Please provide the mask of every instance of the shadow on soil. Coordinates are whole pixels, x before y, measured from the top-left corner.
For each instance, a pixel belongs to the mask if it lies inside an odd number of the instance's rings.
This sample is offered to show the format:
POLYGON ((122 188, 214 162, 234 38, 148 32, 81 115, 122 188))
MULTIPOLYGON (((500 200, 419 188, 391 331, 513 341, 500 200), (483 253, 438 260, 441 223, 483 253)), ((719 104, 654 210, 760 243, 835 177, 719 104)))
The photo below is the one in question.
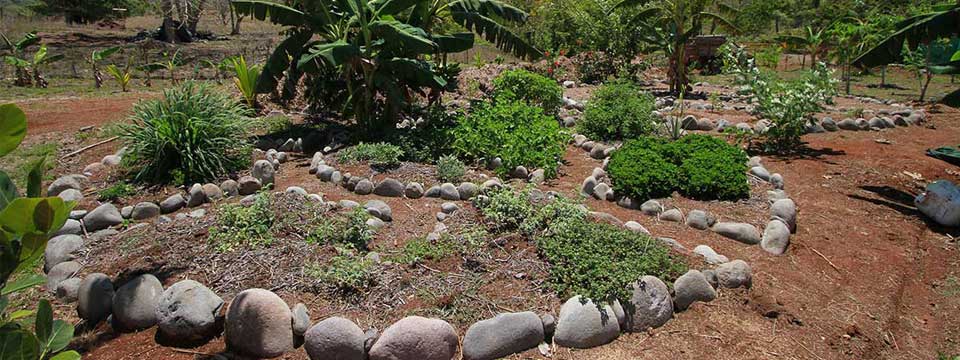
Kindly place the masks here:
POLYGON ((864 185, 859 188, 879 196, 879 198, 874 198, 853 194, 848 195, 850 198, 863 201, 890 208, 906 216, 914 217, 924 222, 930 230, 939 234, 955 237, 960 236, 960 229, 950 228, 942 226, 932 221, 926 216, 921 213, 914 205, 914 199, 916 195, 888 186, 878 186, 864 185))

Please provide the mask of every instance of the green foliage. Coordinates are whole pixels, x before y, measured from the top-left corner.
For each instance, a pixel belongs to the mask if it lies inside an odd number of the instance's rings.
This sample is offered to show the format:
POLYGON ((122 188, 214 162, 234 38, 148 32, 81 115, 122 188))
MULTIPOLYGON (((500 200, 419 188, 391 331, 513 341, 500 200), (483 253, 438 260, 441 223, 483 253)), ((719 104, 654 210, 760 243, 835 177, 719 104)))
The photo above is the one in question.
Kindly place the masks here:
POLYGON ((624 82, 618 82, 604 85, 594 93, 592 100, 588 102, 582 119, 578 124, 578 131, 592 139, 608 141, 613 140, 630 139, 649 134, 654 130, 655 120, 651 112, 655 110, 655 100, 652 95, 641 91, 637 86, 624 82))
POLYGON ((432 242, 424 237, 420 237, 408 240, 404 245, 400 254, 396 257, 396 261, 403 264, 414 265, 429 260, 436 260, 441 259, 454 253, 455 249, 453 245, 445 235, 436 241, 432 242))
MULTIPOLYGON (((40 198, 40 186, 45 161, 41 159, 33 164, 28 174, 26 197, 21 197, 11 178, 4 172, 0 171, 0 248, 0 319, 0 343, 4 344, 0 352, 0 359, 43 359, 49 356, 55 359, 79 359, 80 355, 74 351, 60 352, 69 344, 75 328, 66 321, 53 319, 52 306, 45 300, 40 300, 36 312, 20 309, 9 309, 9 295, 26 290, 44 282, 44 277, 30 273, 42 256, 50 236, 62 227, 75 203, 67 203, 58 197, 40 198), (33 330, 21 322, 24 318, 36 314, 33 330), (8 281, 15 276, 15 281, 8 281)), ((26 115, 14 104, 2 104, 0 108, 0 157, 6 156, 18 147, 24 137, 26 129, 26 115)))
POLYGON ((503 176, 520 164, 530 169, 543 168, 547 177, 555 177, 558 166, 558 161, 562 158, 568 138, 567 133, 561 129, 559 124, 553 117, 545 115, 541 109, 518 102, 498 102, 493 105, 480 105, 471 113, 461 118, 456 128, 452 130, 454 140, 452 146, 456 153, 463 158, 475 160, 501 158, 504 164, 495 171, 503 176))
POLYGON ((274 239, 272 231, 276 218, 271 207, 271 199, 269 193, 259 193, 252 204, 248 206, 237 204, 226 204, 219 207, 217 226, 210 231, 210 240, 215 246, 218 251, 227 252, 236 250, 240 248, 253 248, 271 244, 274 239))
POLYGON ((103 189, 98 192, 98 200, 102 202, 110 202, 118 200, 118 199, 132 195, 136 193, 136 189, 131 185, 127 183, 120 182, 103 189))
POLYGON ((540 107, 548 114, 555 114, 562 104, 562 87, 554 80, 532 72, 520 69, 505 71, 493 80, 494 89, 493 96, 497 101, 520 101, 532 106, 540 107))
POLYGON ((5 171, 17 187, 26 188, 27 184, 28 175, 31 170, 35 169, 35 164, 41 165, 39 169, 44 175, 43 180, 50 180, 50 175, 46 172, 56 167, 56 162, 47 160, 55 157, 58 151, 59 143, 54 141, 22 146, 20 146, 4 157, 3 162, 0 166, 0 171, 5 171))
POLYGON ((313 229, 306 239, 307 243, 322 244, 329 243, 339 245, 347 245, 356 250, 366 250, 373 237, 374 233, 366 224, 367 219, 371 216, 361 207, 357 207, 345 215, 323 220, 313 229))
POLYGON ((489 193, 489 201, 481 205, 481 211, 485 218, 499 231, 518 229, 534 212, 534 208, 528 199, 528 193, 525 191, 516 192, 510 189, 505 188, 489 193))
POLYGON ((558 221, 552 225, 550 231, 536 239, 538 249, 544 258, 550 265, 548 281, 553 289, 563 297, 580 295, 598 302, 617 299, 624 303, 632 296, 628 286, 644 275, 651 275, 663 279, 674 279, 686 270, 685 264, 679 259, 673 256, 665 245, 645 234, 634 232, 609 224, 592 222, 582 219, 575 219, 566 221, 558 221))
POLYGON ((714 199, 731 200, 743 198, 750 194, 746 176, 746 154, 740 149, 712 136, 695 134, 685 136, 676 141, 668 143, 654 138, 642 138, 628 142, 611 156, 608 173, 613 181, 613 185, 616 192, 641 201, 648 199, 666 197, 676 190, 691 198, 710 200, 714 199))
POLYGON ((458 159, 454 156, 450 155, 446 155, 438 158, 436 165, 436 169, 439 180, 446 182, 456 183, 460 181, 465 174, 465 165, 458 159))
POLYGON ((348 250, 341 250, 341 253, 331 258, 327 264, 323 266, 316 264, 308 266, 304 269, 307 275, 315 278, 325 284, 329 284, 341 291, 354 293, 359 292, 374 284, 377 265, 372 260, 348 250))
POLYGON ((241 55, 232 59, 232 64, 231 68, 235 75, 234 82, 248 106, 252 108, 256 106, 256 93, 257 81, 260 75, 261 66, 253 64, 248 66, 244 57, 241 55))
POLYGON ((184 183, 205 183, 216 179, 230 172, 249 167, 249 145, 246 137, 249 119, 249 109, 204 83, 188 82, 182 85, 164 91, 164 98, 142 101, 136 104, 128 123, 119 125, 120 137, 127 147, 127 155, 123 158, 125 166, 129 168, 131 179, 138 182, 157 183, 167 183, 174 179, 174 174, 178 173, 182 175, 184 183))
POLYGON ((775 44, 768 46, 761 49, 755 55, 758 65, 769 68, 775 70, 778 68, 780 62, 783 49, 779 44, 775 44))
POLYGON ((456 120, 462 115, 456 112, 447 114, 443 107, 435 106, 430 108, 423 114, 424 122, 418 124, 414 127, 393 129, 385 134, 384 140, 401 148, 404 160, 421 163, 430 162, 452 152, 452 146, 453 138, 450 130, 456 126, 456 120))
POLYGON ((339 161, 345 163, 367 162, 370 166, 385 168, 394 167, 400 164, 400 159, 403 154, 402 150, 396 145, 385 143, 365 143, 361 143, 339 151, 338 156, 339 161))
POLYGON ((635 28, 628 20, 635 13, 626 11, 610 14, 606 13, 617 1, 605 0, 554 0, 538 2, 533 9, 534 14, 528 24, 528 31, 535 45, 542 49, 557 51, 565 49, 575 53, 598 50, 603 51, 620 60, 631 59, 639 52, 641 43, 635 28))
POLYGON ((612 154, 607 171, 613 182, 613 187, 616 193, 641 201, 654 198, 668 197, 679 184, 680 171, 675 163, 671 162, 661 154, 665 146, 649 146, 655 143, 654 141, 635 141, 628 142, 612 154))
POLYGON ((106 66, 105 70, 117 83, 121 88, 122 92, 127 92, 129 83, 132 78, 132 74, 130 70, 130 65, 121 70, 118 66, 111 64, 106 66))

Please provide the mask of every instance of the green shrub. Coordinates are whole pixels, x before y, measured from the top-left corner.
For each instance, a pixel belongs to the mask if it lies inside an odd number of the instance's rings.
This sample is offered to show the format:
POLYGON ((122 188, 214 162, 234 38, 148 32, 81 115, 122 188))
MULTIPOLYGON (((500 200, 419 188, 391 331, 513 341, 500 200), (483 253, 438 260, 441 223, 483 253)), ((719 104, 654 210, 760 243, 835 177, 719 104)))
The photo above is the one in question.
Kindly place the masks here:
POLYGON ((210 239, 215 245, 218 251, 232 251, 241 246, 248 247, 255 247, 267 245, 273 242, 272 230, 275 220, 275 216, 271 208, 271 200, 268 193, 258 193, 252 205, 246 206, 239 204, 224 204, 218 210, 218 217, 217 226, 210 231, 210 239))
POLYGON ((132 185, 125 183, 118 183, 103 189, 98 192, 98 200, 102 202, 108 202, 117 200, 124 197, 132 195, 136 193, 136 189, 132 185))
POLYGON ((552 232, 558 227, 561 222, 585 220, 587 216, 587 210, 583 206, 563 197, 558 197, 551 202, 537 207, 533 214, 525 218, 520 227, 523 233, 529 236, 534 235, 538 235, 541 231, 552 232))
POLYGON ((681 193, 688 197, 696 199, 709 199, 732 200, 749 197, 749 186, 747 180, 745 160, 741 161, 727 153, 702 151, 695 153, 684 160, 680 168, 683 178, 679 189, 681 193))
POLYGON ((399 166, 400 158, 403 154, 402 150, 396 145, 385 143, 361 143, 340 151, 338 154, 338 161, 346 163, 367 162, 372 166, 385 168, 399 166))
POLYGON ((304 270, 306 274, 319 280, 323 283, 331 285, 342 291, 349 292, 359 292, 371 286, 374 282, 376 271, 376 264, 370 259, 356 254, 351 251, 342 251, 342 253, 331 258, 328 263, 324 266, 317 264, 308 265, 304 270))
POLYGON ((495 171, 502 176, 521 164, 529 169, 543 168, 547 177, 555 176, 559 161, 564 153, 568 136, 555 119, 544 114, 540 109, 517 102, 498 102, 493 105, 481 105, 473 112, 461 118, 457 127, 453 129, 453 148, 461 157, 474 160, 500 157, 504 164, 495 171))
POLYGON ((409 265, 421 263, 426 260, 435 260, 443 258, 454 253, 455 249, 453 245, 449 240, 445 234, 438 241, 432 242, 424 237, 415 238, 406 242, 401 250, 401 253, 396 258, 396 262, 409 265))
POLYGON ((143 101, 136 104, 129 122, 119 125, 120 137, 127 147, 126 155, 123 159, 125 167, 130 169, 130 176, 134 181, 153 183, 169 183, 175 171, 182 174, 184 183, 202 183, 214 180, 228 173, 250 167, 249 144, 246 137, 250 111, 231 97, 203 83, 187 82, 180 86, 165 90, 163 98, 143 101))
POLYGON ((750 194, 746 176, 746 166, 747 156, 742 149, 728 144, 721 139, 706 135, 693 134, 685 136, 676 141, 668 143, 660 139, 645 137, 630 141, 612 155, 608 168, 608 173, 613 181, 613 186, 616 192, 641 201, 647 199, 669 196, 675 189, 690 198, 709 200, 715 199, 730 200, 744 198, 750 194))
POLYGON ((489 201, 481 205, 481 212, 488 221, 492 222, 493 226, 499 230, 510 230, 519 228, 521 224, 533 214, 534 210, 533 206, 528 199, 528 191, 516 191, 506 188, 502 188, 489 194, 489 201))
POLYGON ((562 103, 562 87, 554 80, 526 70, 519 69, 505 71, 493 80, 494 90, 493 96, 496 101, 520 101, 532 106, 540 107, 548 114, 556 114, 562 103))
POLYGON ((619 82, 604 85, 594 93, 592 100, 588 102, 582 119, 578 124, 578 131, 591 139, 606 140, 632 139, 640 136, 649 134, 654 130, 655 120, 652 113, 655 109, 655 100, 650 94, 643 92, 639 88, 632 84, 624 82, 619 82))
POLYGON ((667 280, 674 279, 686 270, 683 262, 671 255, 670 250, 663 244, 647 235, 623 229, 614 225, 592 222, 581 218, 565 221, 557 221, 550 231, 536 239, 538 250, 546 261, 550 264, 548 281, 553 289, 564 298, 569 296, 580 295, 593 300, 598 303, 616 298, 623 302, 629 299, 632 294, 627 286, 646 274, 667 280))
POLYGON ((322 244, 326 243, 348 245, 357 250, 366 250, 368 245, 374 236, 373 231, 366 225, 366 221, 370 216, 363 207, 356 207, 350 212, 342 216, 338 215, 331 219, 329 218, 322 221, 311 232, 306 239, 307 243, 322 244))
POLYGON ((400 147, 403 154, 402 158, 408 161, 422 163, 434 160, 451 152, 453 139, 451 131, 456 125, 457 119, 463 115, 459 113, 446 113, 443 107, 431 107, 424 115, 425 121, 412 128, 394 128, 387 132, 384 137, 385 141, 400 147))
POLYGON ((615 193, 641 201, 648 199, 669 196, 678 184, 680 172, 676 165, 667 160, 661 153, 663 146, 649 147, 651 142, 643 141, 639 142, 631 141, 612 154, 607 171, 612 180, 615 193))
POLYGON ((438 158, 436 165, 436 169, 439 180, 443 182, 448 182, 455 183, 460 181, 465 174, 465 165, 458 159, 454 156, 450 155, 446 155, 438 158))

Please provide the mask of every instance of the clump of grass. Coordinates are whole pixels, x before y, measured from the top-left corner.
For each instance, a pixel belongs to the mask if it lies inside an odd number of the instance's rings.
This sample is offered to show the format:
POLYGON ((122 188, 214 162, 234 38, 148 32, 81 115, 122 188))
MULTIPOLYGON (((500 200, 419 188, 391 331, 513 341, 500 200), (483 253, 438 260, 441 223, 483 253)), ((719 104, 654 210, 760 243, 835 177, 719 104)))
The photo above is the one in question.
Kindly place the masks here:
POLYGON ((225 174, 249 167, 250 145, 247 140, 250 110, 228 95, 219 91, 204 83, 187 82, 181 85, 164 91, 164 98, 139 102, 135 105, 129 122, 118 127, 120 137, 127 147, 124 165, 133 181, 165 184, 174 180, 174 174, 180 174, 182 183, 202 183, 212 181, 225 174))
POLYGON ((101 190, 98 193, 98 200, 102 202, 108 202, 115 201, 124 197, 130 196, 136 194, 136 189, 132 185, 127 183, 121 182, 122 183, 117 183, 101 190))
POLYGON ((346 215, 323 220, 309 233, 306 239, 307 243, 320 244, 328 244, 346 245, 357 250, 366 250, 368 245, 372 239, 374 234, 372 230, 365 224, 370 215, 361 207, 357 207, 346 215))
POLYGON ((224 204, 218 210, 218 221, 217 226, 213 228, 210 234, 211 241, 218 251, 226 252, 235 250, 241 247, 256 247, 268 245, 273 242, 272 228, 275 222, 275 216, 271 208, 271 200, 268 193, 261 193, 256 195, 254 202, 248 206, 237 204, 224 204))
POLYGON ((449 240, 446 235, 440 237, 437 241, 431 241, 424 237, 420 237, 409 240, 404 245, 399 255, 394 259, 399 263, 414 265, 429 260, 434 260, 441 259, 454 253, 456 248, 449 240))
POLYGON ((346 163, 366 162, 375 167, 393 167, 399 165, 399 159, 403 156, 403 152, 400 147, 392 144, 384 143, 361 143, 342 150, 338 154, 338 161, 346 163))
POLYGON ((359 255, 348 249, 338 249, 341 253, 331 258, 327 264, 323 265, 315 263, 306 266, 304 269, 305 274, 318 280, 326 284, 330 284, 339 290, 346 292, 359 292, 369 287, 374 284, 376 265, 373 260, 367 258, 359 255))

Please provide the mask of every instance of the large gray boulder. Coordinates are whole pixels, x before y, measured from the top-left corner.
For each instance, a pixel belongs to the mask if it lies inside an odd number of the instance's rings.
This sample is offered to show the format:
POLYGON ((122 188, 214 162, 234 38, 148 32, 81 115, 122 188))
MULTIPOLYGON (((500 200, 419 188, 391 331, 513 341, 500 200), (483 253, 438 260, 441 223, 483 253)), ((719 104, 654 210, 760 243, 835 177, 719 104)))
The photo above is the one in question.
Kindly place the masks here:
POLYGON ((78 191, 82 190, 81 180, 85 179, 85 177, 81 175, 66 175, 54 180, 48 187, 47 192, 47 196, 58 196, 62 192, 68 189, 73 189, 78 191))
POLYGON ((298 303, 291 309, 292 317, 292 328, 295 336, 303 336, 310 327, 311 323, 310 317, 306 307, 303 303, 298 303))
POLYGON ((365 360, 365 355, 364 343, 366 338, 364 332, 350 320, 339 317, 331 317, 316 324, 304 334, 306 352, 311 360, 365 360))
POLYGON ((712 215, 702 210, 691 210, 687 215, 686 224, 691 227, 700 230, 704 230, 708 229, 716 223, 716 218, 712 215))
POLYGON ((83 235, 83 228, 81 222, 77 220, 73 219, 67 219, 63 226, 54 234, 55 236, 66 235, 83 235))
POLYGON ((154 276, 150 274, 145 274, 134 278, 119 288, 113 298, 112 307, 114 322, 120 326, 122 330, 138 330, 151 327, 157 323, 157 316, 156 311, 159 298, 163 291, 162 283, 154 276))
POLYGON ((260 190, 263 186, 260 180, 252 176, 247 175, 240 178, 238 182, 238 194, 244 196, 253 194, 260 190))
POLYGON ((194 280, 182 280, 170 286, 159 297, 156 309, 156 315, 158 326, 158 331, 163 337, 176 343, 183 342, 191 342, 208 338, 214 336, 219 329, 218 324, 218 317, 224 301, 209 289, 194 280))
POLYGON ((83 221, 84 225, 88 232, 92 232, 103 229, 123 223, 123 218, 119 210, 112 204, 106 203, 99 206, 84 216, 83 221))
POLYGON ((710 247, 706 245, 698 245, 692 250, 696 254, 701 255, 708 264, 719 264, 724 263, 730 261, 727 257, 716 252, 710 247))
POLYGON ((628 330, 635 332, 643 332, 650 328, 658 328, 664 325, 672 318, 673 310, 673 302, 668 287, 659 279, 653 276, 643 276, 640 280, 632 284, 632 294, 628 308, 628 312, 633 312, 628 315, 628 330))
POLYGON ((221 188, 216 185, 211 183, 206 184, 202 185, 202 190, 205 195, 206 199, 211 202, 219 200, 224 197, 224 192, 221 188))
POLYGON ((761 248, 770 253, 776 255, 780 255, 784 253, 789 245, 790 231, 787 225, 781 219, 774 219, 769 221, 763 232, 761 243, 761 248))
POLYGON ((796 232, 797 211, 795 202, 790 199, 781 199, 774 202, 771 206, 771 217, 774 219, 780 219, 786 224, 792 233, 796 232))
POLYGON ((130 217, 134 220, 142 220, 152 218, 160 215, 162 209, 158 205, 151 202, 141 202, 134 206, 130 217))
POLYGON ((588 196, 593 196, 595 191, 596 186, 598 185, 598 181, 592 176, 589 176, 582 182, 581 187, 581 193, 588 196))
POLYGON ((174 212, 186 206, 187 202, 186 198, 181 194, 177 193, 167 198, 160 203, 160 207, 161 213, 166 214, 174 212))
POLYGON ((293 349, 292 315, 288 306, 279 296, 267 290, 254 288, 245 290, 238 294, 230 304, 226 313, 225 326, 225 334, 228 347, 242 354, 254 357, 265 358, 277 357, 288 351, 293 349))
POLYGON ((76 201, 78 202, 84 198, 83 193, 79 190, 74 189, 70 188, 71 189, 66 189, 61 192, 56 196, 67 202, 72 201, 76 201))
POLYGON ((397 180, 392 178, 387 178, 377 184, 373 191, 374 194, 387 197, 402 197, 405 188, 404 184, 397 180))
POLYGON ((536 347, 540 342, 544 341, 544 331, 542 321, 536 313, 530 312, 521 312, 519 313, 502 313, 493 318, 480 321, 470 326, 466 332, 463 341, 463 360, 493 360, 536 347))
POLYGON ((366 195, 371 194, 374 189, 374 184, 370 180, 366 179, 360 179, 356 184, 353 191, 359 195, 366 195))
POLYGON ((460 200, 465 200, 463 201, 469 200, 475 196, 479 193, 479 188, 476 184, 469 182, 462 182, 457 188, 459 194, 460 200))
POLYGON ((456 186, 451 183, 445 183, 440 186, 440 198, 444 200, 460 200, 461 198, 459 191, 456 186))
POLYGON ((420 183, 414 182, 410 182, 405 186, 404 193, 404 197, 411 199, 418 199, 424 196, 424 191, 423 187, 420 183))
POLYGON ((219 187, 221 190, 224 196, 229 197, 235 196, 239 195, 239 185, 237 181, 229 179, 222 182, 219 187))
POLYGON ((743 223, 721 222, 711 227, 712 231, 725 237, 750 245, 760 244, 761 238, 759 230, 751 224, 743 223))
POLYGON ((96 324, 106 319, 111 314, 113 295, 114 297, 114 287, 110 279, 107 275, 100 273, 94 273, 86 276, 81 282, 78 291, 78 315, 83 319, 92 324, 96 324))
POLYGON ((454 328, 448 323, 439 319, 432 319, 416 316, 409 316, 398 321, 385 329, 379 338, 373 345, 368 354, 370 360, 451 360, 457 355, 458 337, 454 328))
POLYGON ((56 288, 56 295, 57 299, 64 303, 71 303, 77 301, 79 289, 82 279, 74 277, 59 282, 56 288))
POLYGON ((652 216, 656 216, 663 212, 663 207, 658 201, 654 200, 649 200, 645 202, 639 207, 644 214, 652 216))
POLYGON ((370 200, 365 203, 364 207, 369 214, 380 219, 384 221, 392 221, 392 211, 389 205, 384 202, 380 200, 370 200))
POLYGON ((275 169, 273 165, 269 161, 265 160, 259 160, 254 163, 253 168, 250 175, 259 180, 262 186, 267 186, 274 183, 275 177, 275 169))
POLYGON ((78 263, 74 261, 65 261, 53 266, 46 275, 46 290, 53 293, 57 288, 60 282, 61 282, 72 277, 78 273, 82 266, 78 263))
POLYGON ((590 300, 583 299, 579 296, 575 296, 566 301, 561 308, 554 336, 554 341, 557 345, 570 348, 589 348, 599 346, 611 342, 619 336, 620 330, 619 322, 613 307, 606 304, 602 306, 603 312, 590 300))
POLYGON ((208 201, 205 193, 201 184, 197 183, 197 184, 192 185, 188 192, 187 207, 194 207, 199 206, 208 201))
POLYGON ((44 270, 49 271, 55 266, 61 263, 75 259, 75 253, 83 248, 83 240, 81 236, 69 234, 70 235, 60 235, 52 238, 48 242, 44 252, 44 270))
POLYGON ((716 292, 701 272, 696 270, 689 270, 687 273, 679 277, 674 283, 675 296, 674 297, 674 306, 677 311, 682 311, 687 309, 692 303, 697 301, 708 302, 716 298, 716 292))
POLYGON ((715 269, 715 271, 719 285, 728 288, 734 288, 743 287, 750 288, 752 285, 752 274, 750 266, 744 260, 734 260, 729 262, 722 264, 715 269))

